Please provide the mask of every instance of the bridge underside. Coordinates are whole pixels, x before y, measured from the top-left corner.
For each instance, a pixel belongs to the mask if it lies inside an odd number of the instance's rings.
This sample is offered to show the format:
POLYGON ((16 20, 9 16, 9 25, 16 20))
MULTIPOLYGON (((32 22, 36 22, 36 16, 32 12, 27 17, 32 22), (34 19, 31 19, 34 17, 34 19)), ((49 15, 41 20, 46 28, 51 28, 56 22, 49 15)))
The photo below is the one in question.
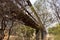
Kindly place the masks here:
POLYGON ((1 20, 5 17, 6 20, 10 19, 13 20, 23 21, 24 23, 24 25, 26 25, 36 29, 38 29, 37 26, 38 26, 37 23, 33 20, 34 19, 30 17, 32 16, 30 16, 25 12, 23 11, 26 11, 21 8, 18 8, 13 2, 6 0, 7 1, 3 0, 0 0, 0 5, 1 3, 0 8, 0 13, 1 17, 0 15, 1 19, 1 20), (3 6, 3 4, 4 4, 4 5, 3 6), (2 12, 2 10, 3 10, 3 11, 2 12))

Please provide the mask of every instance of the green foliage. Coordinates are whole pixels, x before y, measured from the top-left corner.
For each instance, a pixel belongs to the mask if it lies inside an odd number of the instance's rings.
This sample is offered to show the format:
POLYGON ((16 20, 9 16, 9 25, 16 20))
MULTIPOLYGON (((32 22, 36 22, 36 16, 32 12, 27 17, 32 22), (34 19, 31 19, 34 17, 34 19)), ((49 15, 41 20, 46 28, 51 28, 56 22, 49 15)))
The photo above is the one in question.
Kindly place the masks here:
POLYGON ((17 35, 20 35, 22 33, 24 35, 30 36, 33 35, 34 32, 36 30, 32 28, 30 28, 29 26, 26 26, 21 24, 18 24, 15 27, 13 27, 12 32, 13 34, 15 34, 15 35, 17 34, 17 35), (13 33, 14 31, 15 33, 13 33), (17 33, 15 34, 15 33, 17 33))
POLYGON ((59 35, 60 33, 60 25, 55 26, 57 27, 49 28, 49 32, 50 34, 59 35))
POLYGON ((32 40, 33 35, 34 37, 33 33, 35 33, 35 29, 32 28, 28 26, 26 26, 22 24, 17 23, 17 25, 16 23, 12 29, 11 35, 17 35, 18 36, 17 40, 29 39, 30 37, 32 40))
POLYGON ((49 33, 54 35, 54 40, 60 40, 60 25, 55 26, 57 27, 49 28, 49 33))

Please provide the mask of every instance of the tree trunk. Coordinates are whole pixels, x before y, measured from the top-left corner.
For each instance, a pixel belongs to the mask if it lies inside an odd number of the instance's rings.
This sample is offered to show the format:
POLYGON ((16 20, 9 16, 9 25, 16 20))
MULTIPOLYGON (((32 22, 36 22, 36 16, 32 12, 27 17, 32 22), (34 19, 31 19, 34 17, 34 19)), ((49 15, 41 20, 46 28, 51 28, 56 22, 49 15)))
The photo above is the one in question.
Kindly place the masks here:
POLYGON ((9 34, 9 29, 5 29, 4 32, 4 36, 3 40, 8 40, 9 34))
POLYGON ((2 40, 4 37, 4 30, 0 29, 0 40, 2 40))
POLYGON ((41 40, 41 34, 40 30, 36 30, 36 40, 41 40))

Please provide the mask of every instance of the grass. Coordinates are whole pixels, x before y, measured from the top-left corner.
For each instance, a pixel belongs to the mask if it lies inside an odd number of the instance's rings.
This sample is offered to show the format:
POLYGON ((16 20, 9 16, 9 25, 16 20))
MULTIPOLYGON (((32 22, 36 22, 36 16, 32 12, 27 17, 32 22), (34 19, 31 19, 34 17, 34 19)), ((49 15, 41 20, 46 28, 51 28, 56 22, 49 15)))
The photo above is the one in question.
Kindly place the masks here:
POLYGON ((60 40, 60 35, 55 35, 54 38, 54 40, 60 40))

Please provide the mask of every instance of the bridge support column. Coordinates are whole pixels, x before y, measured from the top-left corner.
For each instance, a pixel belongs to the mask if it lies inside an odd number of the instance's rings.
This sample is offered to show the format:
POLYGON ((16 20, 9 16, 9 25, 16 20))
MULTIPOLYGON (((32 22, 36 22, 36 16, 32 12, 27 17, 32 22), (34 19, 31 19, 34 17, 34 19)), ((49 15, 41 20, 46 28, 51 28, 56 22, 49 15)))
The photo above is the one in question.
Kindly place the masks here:
POLYGON ((44 30, 45 31, 41 30, 41 40, 46 40, 46 38, 47 32, 44 30))
POLYGON ((36 40, 46 40, 46 35, 47 35, 46 31, 40 30, 36 30, 36 40))

